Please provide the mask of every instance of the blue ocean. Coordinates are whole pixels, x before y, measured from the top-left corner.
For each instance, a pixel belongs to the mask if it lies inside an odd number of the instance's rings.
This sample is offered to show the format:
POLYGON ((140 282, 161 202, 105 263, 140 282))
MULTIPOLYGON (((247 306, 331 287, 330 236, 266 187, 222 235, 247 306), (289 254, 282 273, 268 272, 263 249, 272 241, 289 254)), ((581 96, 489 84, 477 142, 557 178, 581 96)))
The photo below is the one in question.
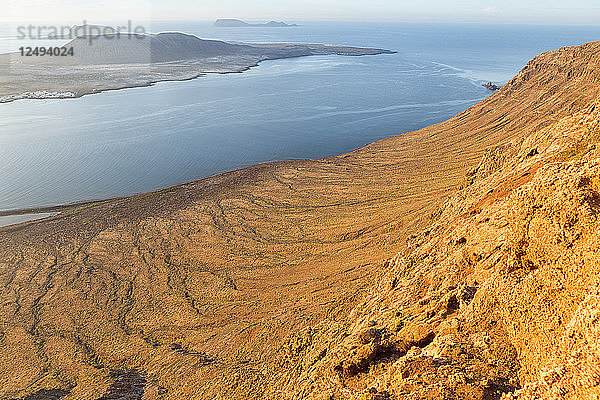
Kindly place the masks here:
POLYGON ((325 56, 269 61, 242 74, 208 75, 192 81, 159 83, 151 87, 120 90, 68 100, 26 100, 0 105, 0 210, 46 206, 139 193, 198 179, 217 173, 272 160, 318 158, 345 153, 374 141, 443 121, 491 94, 482 84, 488 81, 504 84, 538 53, 569 45, 577 45, 600 38, 600 28, 491 25, 315 23, 307 22, 298 27, 280 28, 217 28, 208 23, 153 23, 152 32, 183 31, 204 38, 249 42, 325 43, 380 48, 394 50, 397 54, 360 57, 325 56))

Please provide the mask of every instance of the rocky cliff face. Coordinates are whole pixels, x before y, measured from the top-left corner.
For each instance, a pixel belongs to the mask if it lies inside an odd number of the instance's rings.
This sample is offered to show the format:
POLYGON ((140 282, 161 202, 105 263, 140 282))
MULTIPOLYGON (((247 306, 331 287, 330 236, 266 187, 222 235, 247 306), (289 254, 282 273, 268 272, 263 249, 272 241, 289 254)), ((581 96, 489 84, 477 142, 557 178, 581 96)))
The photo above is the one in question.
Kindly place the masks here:
POLYGON ((449 199, 435 214, 435 223, 409 239, 406 249, 390 260, 378 286, 367 299, 353 310, 348 319, 351 323, 327 328, 316 343, 328 343, 326 356, 316 361, 311 354, 303 356, 304 363, 312 366, 302 375, 301 397, 320 397, 323 392, 334 398, 345 398, 349 392, 370 399, 400 398, 417 399, 567 398, 572 399, 596 398, 600 392, 600 348, 598 344, 598 318, 600 314, 598 266, 600 243, 600 153, 597 146, 600 135, 600 115, 595 101, 586 109, 530 136, 521 142, 499 146, 486 153, 478 167, 469 172, 467 186, 449 199))
POLYGON ((267 164, 145 195, 70 210, 47 221, 0 229, 0 398, 24 398, 34 394, 67 399, 98 399, 118 393, 146 399, 216 398, 421 399, 596 398, 600 393, 598 334, 598 213, 600 209, 600 154, 596 146, 600 132, 600 116, 596 106, 600 76, 595 66, 600 52, 599 43, 542 54, 493 96, 442 124, 372 144, 347 155, 322 160, 267 164))

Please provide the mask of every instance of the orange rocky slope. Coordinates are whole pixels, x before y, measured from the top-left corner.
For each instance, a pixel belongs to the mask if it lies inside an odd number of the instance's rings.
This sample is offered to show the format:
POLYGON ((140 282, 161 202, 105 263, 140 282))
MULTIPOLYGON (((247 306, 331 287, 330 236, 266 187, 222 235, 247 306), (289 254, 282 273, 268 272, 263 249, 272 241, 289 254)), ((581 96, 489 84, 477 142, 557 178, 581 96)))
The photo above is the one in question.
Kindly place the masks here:
POLYGON ((600 113, 595 104, 584 111, 564 119, 518 143, 500 146, 488 152, 478 167, 469 173, 470 184, 448 200, 436 215, 435 223, 408 241, 407 247, 391 260, 378 286, 367 299, 353 310, 344 324, 326 328, 316 342, 327 348, 327 356, 317 361, 309 354, 304 356, 304 363, 311 366, 302 375, 300 397, 310 398, 313 393, 327 392, 335 398, 361 393, 368 399, 402 398, 411 399, 492 399, 496 398, 545 399, 596 399, 600 394, 600 281, 598 270, 600 243, 600 151, 597 147, 600 136, 600 113))
POLYGON ((36 393, 47 398, 95 399, 120 393, 142 398, 458 398, 491 399, 503 396, 594 398, 597 379, 595 263, 599 180, 596 148, 598 117, 594 107, 600 76, 597 67, 600 43, 540 55, 500 91, 445 123, 381 141, 344 156, 321 160, 266 164, 149 194, 68 210, 51 220, 0 229, 0 398, 23 398, 36 393))

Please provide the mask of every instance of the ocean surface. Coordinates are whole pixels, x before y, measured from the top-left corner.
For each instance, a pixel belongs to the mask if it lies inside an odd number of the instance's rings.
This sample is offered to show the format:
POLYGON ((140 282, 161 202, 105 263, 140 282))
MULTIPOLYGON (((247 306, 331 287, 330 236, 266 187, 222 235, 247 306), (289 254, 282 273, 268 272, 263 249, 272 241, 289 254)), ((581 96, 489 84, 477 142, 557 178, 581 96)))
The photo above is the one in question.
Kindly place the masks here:
MULTIPOLYGON (((393 49, 398 54, 361 57, 326 56, 269 61, 243 74, 209 75, 192 81, 160 83, 150 88, 134 88, 65 100, 25 100, 0 105, 0 210, 46 206, 139 193, 201 178, 217 173, 271 160, 318 158, 344 153, 374 141, 443 121, 491 94, 481 84, 488 81, 505 83, 539 52, 600 39, 600 28, 524 26, 322 23, 303 23, 301 27, 279 28, 216 28, 207 23, 163 24, 153 23, 147 31, 182 31, 206 38, 251 42, 323 43, 393 49)), ((0 51, 15 51, 11 32, 5 27, 0 33, 0 51)))

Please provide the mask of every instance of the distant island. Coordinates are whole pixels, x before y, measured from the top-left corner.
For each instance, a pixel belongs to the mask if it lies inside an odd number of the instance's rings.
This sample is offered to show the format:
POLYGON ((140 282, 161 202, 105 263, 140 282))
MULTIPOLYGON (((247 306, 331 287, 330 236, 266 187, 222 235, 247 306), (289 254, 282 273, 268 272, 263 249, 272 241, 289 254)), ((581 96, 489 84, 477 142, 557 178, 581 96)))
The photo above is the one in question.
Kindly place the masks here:
POLYGON ((241 72, 258 65, 261 61, 319 55, 359 56, 394 53, 388 50, 317 44, 255 44, 233 43, 215 40, 205 40, 192 35, 176 32, 137 35, 133 36, 112 34, 82 36, 79 31, 78 36, 63 47, 72 53, 63 57, 35 57, 20 53, 0 54, 0 65, 8 66, 9 76, 0 72, 0 81, 10 81, 10 85, 0 85, 0 104, 22 99, 73 98, 102 91, 151 85, 155 82, 193 79, 207 73, 232 73, 241 72))
POLYGON ((300 25, 294 24, 288 24, 284 22, 275 21, 271 21, 266 23, 248 23, 244 21, 236 19, 219 19, 215 22, 215 26, 220 27, 296 27, 300 25))

